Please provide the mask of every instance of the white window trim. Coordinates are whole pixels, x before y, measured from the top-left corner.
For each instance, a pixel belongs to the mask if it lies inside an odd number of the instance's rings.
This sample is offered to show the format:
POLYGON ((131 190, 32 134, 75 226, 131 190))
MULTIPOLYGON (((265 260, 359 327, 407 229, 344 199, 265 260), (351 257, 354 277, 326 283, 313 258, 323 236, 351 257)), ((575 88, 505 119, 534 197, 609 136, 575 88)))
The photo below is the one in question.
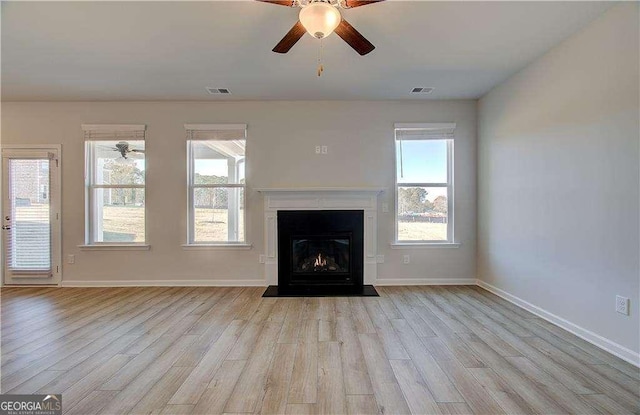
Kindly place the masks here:
POLYGON ((77 246, 79 249, 85 251, 96 251, 100 250, 109 251, 136 250, 149 250, 148 237, 147 233, 148 225, 146 198, 146 179, 148 167, 146 161, 146 153, 145 156, 145 185, 98 185, 92 184, 92 178, 95 166, 93 154, 89 154, 88 142, 103 141, 111 141, 115 140, 118 133, 137 132, 143 132, 143 136, 142 140, 146 140, 146 124, 82 124, 81 127, 85 135, 84 143, 85 171, 85 243, 77 246), (92 219, 93 215, 92 205, 93 195, 93 190, 99 188, 142 188, 145 192, 145 219, 144 223, 145 229, 145 242, 124 242, 114 243, 93 241, 94 224, 92 219), (101 137, 99 138, 91 137, 91 133, 101 133, 106 134, 113 133, 114 137, 101 137))
POLYGON ((461 244, 455 239, 454 188, 454 145, 453 132, 456 127, 456 123, 394 123, 394 201, 395 205, 394 224, 394 240, 390 245, 392 249, 415 248, 413 247, 428 248, 458 248, 461 244), (397 165, 398 164, 396 129, 420 129, 438 131, 449 131, 452 137, 432 138, 438 140, 447 140, 447 183, 398 183, 397 165), (398 216, 398 191, 400 186, 405 187, 447 187, 448 215, 447 240, 398 240, 399 225, 398 216))
POLYGON ((186 134, 187 158, 187 242, 181 246, 185 250, 250 250, 253 246, 249 241, 248 233, 247 210, 246 150, 243 163, 245 164, 245 184, 239 184, 193 185, 194 170, 194 160, 191 153, 192 149, 191 143, 194 141, 207 141, 203 139, 193 140, 190 133, 198 131, 245 130, 245 142, 246 144, 247 124, 184 124, 186 134), (194 240, 195 236, 195 221, 193 217, 192 209, 194 202, 194 189, 197 188, 242 188, 244 191, 244 208, 242 213, 244 225, 244 241, 205 241, 199 242, 194 240))

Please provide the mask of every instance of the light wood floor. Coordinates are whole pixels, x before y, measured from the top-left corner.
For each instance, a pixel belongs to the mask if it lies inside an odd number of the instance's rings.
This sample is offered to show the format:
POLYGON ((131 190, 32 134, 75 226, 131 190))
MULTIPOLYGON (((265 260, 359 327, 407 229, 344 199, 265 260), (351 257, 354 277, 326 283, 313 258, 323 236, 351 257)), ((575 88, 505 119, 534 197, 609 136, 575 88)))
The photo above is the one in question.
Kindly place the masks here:
POLYGON ((1 389, 3 393, 62 393, 65 412, 69 414, 218 414, 222 413, 359 414, 381 413, 388 414, 496 414, 507 413, 530 414, 616 414, 639 413, 640 375, 638 369, 477 287, 380 287, 380 298, 261 298, 262 288, 91 288, 10 288, 2 290, 2 366, 1 389))

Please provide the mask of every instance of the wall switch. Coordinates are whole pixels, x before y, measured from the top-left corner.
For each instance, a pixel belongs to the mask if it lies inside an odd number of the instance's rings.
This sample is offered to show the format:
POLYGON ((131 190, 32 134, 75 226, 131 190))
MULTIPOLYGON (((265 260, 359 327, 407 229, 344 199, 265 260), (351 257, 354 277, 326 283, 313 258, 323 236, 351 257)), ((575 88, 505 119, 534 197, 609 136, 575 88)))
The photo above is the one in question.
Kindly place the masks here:
POLYGON ((325 155, 328 153, 328 146, 324 145, 321 148, 321 152, 324 156, 325 155))
POLYGON ((264 264, 266 261, 266 256, 262 254, 260 255, 259 256, 259 263, 264 264))
POLYGON ((624 297, 620 296, 616 296, 616 312, 617 312, 624 315, 629 315, 629 298, 624 297))
POLYGON ((385 213, 389 213, 389 203, 387 202, 382 202, 382 212, 385 213))
POLYGON ((315 154, 321 154, 321 146, 315 146, 315 154))
POLYGON ((71 254, 67 256, 69 257, 68 258, 67 260, 68 264, 74 264, 75 262, 75 255, 71 254))
POLYGON ((384 255, 377 255, 376 257, 376 261, 379 265, 380 264, 384 263, 384 255))
POLYGON ((405 264, 409 264, 410 262, 410 255, 404 255, 403 258, 403 263, 405 264))

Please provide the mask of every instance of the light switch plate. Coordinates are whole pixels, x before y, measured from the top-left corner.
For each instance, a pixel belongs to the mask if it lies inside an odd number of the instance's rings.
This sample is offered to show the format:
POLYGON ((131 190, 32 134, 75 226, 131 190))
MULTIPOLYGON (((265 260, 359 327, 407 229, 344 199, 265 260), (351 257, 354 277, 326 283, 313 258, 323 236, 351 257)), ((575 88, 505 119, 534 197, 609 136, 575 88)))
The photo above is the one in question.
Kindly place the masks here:
POLYGON ((319 146, 315 146, 315 154, 321 154, 321 146, 317 145, 319 146))
POLYGON ((264 264, 266 261, 266 256, 262 254, 260 255, 259 256, 259 263, 264 264))
POLYGON ((321 152, 324 156, 325 155, 328 153, 328 146, 324 145, 321 148, 321 152))
POLYGON ((629 298, 624 297, 620 296, 616 296, 616 312, 617 312, 624 315, 629 315, 629 298))
POLYGON ((388 213, 389 211, 389 203, 387 202, 383 202, 382 205, 382 212, 384 213, 388 213))

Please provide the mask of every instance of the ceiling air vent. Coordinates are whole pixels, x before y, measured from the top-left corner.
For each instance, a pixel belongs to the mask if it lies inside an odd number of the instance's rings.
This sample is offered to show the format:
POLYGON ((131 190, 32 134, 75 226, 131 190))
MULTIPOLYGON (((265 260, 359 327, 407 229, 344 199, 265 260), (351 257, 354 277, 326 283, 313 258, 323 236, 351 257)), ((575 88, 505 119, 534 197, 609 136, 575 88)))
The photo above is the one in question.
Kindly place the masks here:
POLYGON ((433 92, 434 90, 434 88, 428 87, 416 87, 411 90, 411 94, 429 94, 433 92))
POLYGON ((207 92, 212 95, 223 94, 231 94, 230 90, 226 88, 222 88, 206 87, 207 92))

